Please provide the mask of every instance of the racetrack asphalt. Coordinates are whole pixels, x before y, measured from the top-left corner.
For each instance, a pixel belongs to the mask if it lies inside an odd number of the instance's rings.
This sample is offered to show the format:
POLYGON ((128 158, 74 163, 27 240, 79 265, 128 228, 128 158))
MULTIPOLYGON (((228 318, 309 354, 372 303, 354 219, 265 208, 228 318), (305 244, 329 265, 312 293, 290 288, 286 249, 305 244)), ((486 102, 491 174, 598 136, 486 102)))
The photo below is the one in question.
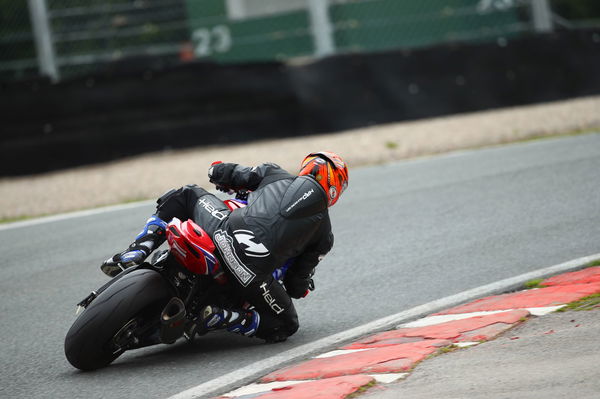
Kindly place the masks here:
POLYGON ((74 304, 106 280, 97 268, 104 259, 126 246, 152 211, 151 204, 0 230, 2 261, 0 269, 0 291, 2 311, 2 366, 0 396, 13 398, 102 397, 163 398, 289 350, 421 304, 550 265, 598 252, 600 180, 600 134, 594 134, 531 142, 351 170, 352 186, 331 212, 337 244, 316 272, 317 289, 306 299, 297 302, 302 329, 283 345, 271 345, 230 335, 207 337, 190 346, 182 343, 126 353, 111 366, 94 373, 80 373, 67 364, 62 351, 62 340, 73 318, 74 304))

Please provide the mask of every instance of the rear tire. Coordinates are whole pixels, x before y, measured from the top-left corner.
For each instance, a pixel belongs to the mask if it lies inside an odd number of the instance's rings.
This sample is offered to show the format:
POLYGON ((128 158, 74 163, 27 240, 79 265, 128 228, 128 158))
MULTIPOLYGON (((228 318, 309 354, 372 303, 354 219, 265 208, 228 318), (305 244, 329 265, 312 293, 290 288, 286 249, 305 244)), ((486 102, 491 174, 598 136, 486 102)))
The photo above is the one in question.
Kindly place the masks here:
POLYGON ((107 366, 125 351, 115 351, 115 347, 112 343, 114 337, 131 321, 143 314, 156 314, 157 321, 161 310, 172 296, 170 286, 162 276, 154 270, 142 269, 131 272, 120 279, 100 294, 77 318, 66 335, 64 347, 67 360, 75 367, 81 370, 92 370, 107 366))

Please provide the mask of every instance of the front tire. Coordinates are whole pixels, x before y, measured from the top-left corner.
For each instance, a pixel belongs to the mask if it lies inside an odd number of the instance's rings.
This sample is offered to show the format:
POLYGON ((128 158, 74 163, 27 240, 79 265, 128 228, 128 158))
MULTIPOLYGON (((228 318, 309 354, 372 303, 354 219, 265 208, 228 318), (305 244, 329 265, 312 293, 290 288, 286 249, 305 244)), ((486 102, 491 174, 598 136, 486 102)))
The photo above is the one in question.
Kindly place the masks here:
POLYGON ((107 366, 125 351, 115 349, 114 340, 139 317, 143 314, 156 314, 157 320, 161 310, 171 297, 170 286, 162 276, 154 270, 142 269, 131 272, 120 279, 100 294, 75 321, 67 333, 64 346, 66 358, 73 366, 81 370, 92 370, 107 366))

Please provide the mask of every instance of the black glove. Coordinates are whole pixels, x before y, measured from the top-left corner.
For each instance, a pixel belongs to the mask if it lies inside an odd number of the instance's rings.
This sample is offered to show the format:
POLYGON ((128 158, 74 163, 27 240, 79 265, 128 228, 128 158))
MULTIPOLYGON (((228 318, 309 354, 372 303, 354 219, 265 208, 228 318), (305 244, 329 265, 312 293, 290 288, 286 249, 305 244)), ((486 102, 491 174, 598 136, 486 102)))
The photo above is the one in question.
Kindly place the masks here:
POLYGON ((288 294, 293 298, 297 299, 305 297, 309 292, 310 290, 314 290, 314 282, 310 275, 305 277, 298 276, 291 273, 288 273, 284 278, 284 285, 288 294))
POLYGON ((233 194, 233 190, 227 186, 223 185, 215 184, 216 189, 219 191, 229 194, 233 194))
POLYGON ((226 185, 218 183, 216 181, 223 173, 219 170, 222 163, 221 161, 216 161, 211 164, 208 173, 209 181, 214 184, 217 190, 227 193, 231 193, 232 188, 226 185))

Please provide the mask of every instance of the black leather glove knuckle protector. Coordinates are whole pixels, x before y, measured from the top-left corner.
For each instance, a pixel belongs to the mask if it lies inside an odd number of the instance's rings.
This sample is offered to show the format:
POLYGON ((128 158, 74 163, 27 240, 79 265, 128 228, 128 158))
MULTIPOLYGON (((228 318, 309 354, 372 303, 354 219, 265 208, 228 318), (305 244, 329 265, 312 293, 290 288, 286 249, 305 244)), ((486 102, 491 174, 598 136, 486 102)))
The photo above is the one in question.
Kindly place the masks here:
POLYGON ((314 287, 314 283, 311 284, 312 280, 309 276, 305 278, 297 276, 291 275, 285 276, 284 283, 285 287, 290 297, 297 299, 304 297, 311 286, 314 287))

